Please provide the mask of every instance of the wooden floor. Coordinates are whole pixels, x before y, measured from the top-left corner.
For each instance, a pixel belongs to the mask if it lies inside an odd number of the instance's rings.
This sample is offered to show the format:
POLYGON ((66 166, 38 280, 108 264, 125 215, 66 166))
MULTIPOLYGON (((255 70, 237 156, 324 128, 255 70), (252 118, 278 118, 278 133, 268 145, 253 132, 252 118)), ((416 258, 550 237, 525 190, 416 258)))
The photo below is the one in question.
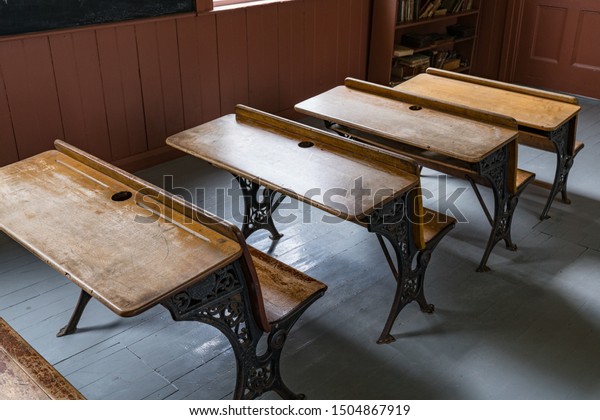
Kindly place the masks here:
MULTIPOLYGON (((433 194, 425 203, 434 209, 459 188, 465 190, 455 203, 468 222, 459 224, 436 249, 427 274, 426 296, 437 308, 433 315, 421 313, 415 303, 405 309, 393 329, 397 342, 387 345, 374 344, 385 319, 394 289, 391 275, 374 236, 351 223, 326 223, 320 211, 282 210, 281 215, 297 215, 298 221, 279 225, 284 236, 275 247, 263 232, 250 238, 250 243, 329 285, 327 294, 311 307, 292 331, 283 360, 283 375, 291 388, 313 399, 600 399, 600 207, 600 102, 583 99, 577 137, 587 145, 577 158, 569 182, 572 205, 556 202, 551 211, 551 220, 538 221, 547 191, 532 185, 523 194, 513 222, 513 237, 520 250, 512 253, 498 245, 489 261, 492 272, 475 273, 490 228, 468 184, 460 180, 439 178, 437 173, 424 171, 423 185, 433 194)), ((89 399, 230 399, 235 377, 234 360, 224 335, 204 324, 174 323, 166 311, 159 306, 134 319, 120 319, 95 301, 90 302, 77 334, 57 339, 54 334, 67 321, 80 290, 8 238, 0 234, 0 315, 89 399)), ((140 173, 144 178, 163 186, 163 175, 172 174, 175 187, 206 188, 205 199, 196 193, 199 205, 233 219, 229 197, 218 198, 231 183, 231 176, 191 158, 183 158, 140 173)), ((520 152, 521 167, 535 172, 541 180, 552 180, 555 155, 523 147, 520 152)))

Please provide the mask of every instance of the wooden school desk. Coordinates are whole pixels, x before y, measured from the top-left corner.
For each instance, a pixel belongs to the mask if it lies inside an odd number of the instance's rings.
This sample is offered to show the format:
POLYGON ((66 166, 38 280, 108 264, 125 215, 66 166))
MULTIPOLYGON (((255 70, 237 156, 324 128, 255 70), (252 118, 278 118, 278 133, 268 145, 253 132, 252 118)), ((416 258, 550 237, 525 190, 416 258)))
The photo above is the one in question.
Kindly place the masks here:
POLYGON ((395 87, 397 91, 450 101, 454 103, 487 112, 491 112, 512 117, 517 121, 519 132, 519 143, 532 147, 555 153, 557 158, 554 182, 549 186, 550 192, 540 217, 542 220, 548 218, 548 213, 556 195, 560 192, 565 203, 570 204, 567 194, 567 182, 569 173, 577 153, 583 148, 584 144, 576 141, 576 130, 577 118, 580 108, 575 97, 496 81, 443 70, 430 68, 426 74, 421 74, 395 87))
POLYGON ((270 230, 273 239, 280 237, 271 216, 285 195, 311 205, 343 219, 360 225, 377 234, 397 283, 396 293, 388 319, 377 342, 386 343, 395 340, 389 333, 394 321, 401 309, 409 302, 416 301, 424 312, 432 312, 434 307, 426 302, 423 289, 425 271, 434 247, 455 222, 452 218, 441 219, 435 212, 421 210, 418 176, 415 163, 389 153, 380 153, 376 149, 246 107, 237 105, 235 115, 228 115, 170 137, 166 140, 169 145, 206 161, 233 174, 239 182, 244 193, 245 203, 243 233, 249 235, 260 228, 270 230), (388 239, 394 251, 394 257, 388 254, 382 238, 388 239), (357 189, 357 181, 361 183, 359 195, 353 193, 357 189), (327 199, 330 192, 335 192, 334 199, 327 199))
POLYGON ((80 400, 84 398, 63 376, 38 353, 15 331, 0 317, 0 400, 45 400, 49 399, 72 400, 80 400))
POLYGON ((297 111, 325 120, 326 126, 344 135, 356 138, 382 149, 397 152, 411 157, 422 165, 453 175, 467 178, 473 186, 492 227, 484 253, 477 271, 488 271, 486 263, 494 245, 503 239, 509 249, 516 249, 511 238, 511 224, 519 193, 534 175, 517 170, 516 123, 511 119, 464 109, 441 102, 402 93, 382 86, 349 78, 342 85, 295 105, 297 111), (494 194, 494 217, 491 217, 479 193, 475 183, 491 186, 494 194))
POLYGON ((71 319, 59 335, 74 333, 87 301, 93 297, 121 317, 135 316, 158 304, 163 305, 177 321, 200 321, 216 327, 226 335, 232 346, 238 366, 234 398, 252 398, 271 389, 288 398, 299 397, 284 385, 280 375, 279 360, 285 337, 304 309, 324 293, 325 286, 289 268, 284 269, 263 253, 249 251, 238 228, 164 191, 65 143, 56 141, 56 148, 0 169, 0 229, 82 289, 81 296, 71 319), (256 346, 265 332, 269 334, 268 349, 259 357, 256 346), (282 275, 289 277, 289 294, 276 280, 282 275), (266 293, 273 304, 262 304, 266 293), (262 272, 268 278, 259 283, 262 272))

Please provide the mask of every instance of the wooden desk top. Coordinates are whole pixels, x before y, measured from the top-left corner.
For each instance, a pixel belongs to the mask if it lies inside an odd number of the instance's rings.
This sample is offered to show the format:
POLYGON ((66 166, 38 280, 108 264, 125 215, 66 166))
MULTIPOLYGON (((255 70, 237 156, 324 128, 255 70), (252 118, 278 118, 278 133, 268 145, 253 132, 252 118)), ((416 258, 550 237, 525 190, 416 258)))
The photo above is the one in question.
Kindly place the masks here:
POLYGON ((84 398, 70 383, 0 317, 0 400, 40 400, 57 399, 80 400, 84 398))
POLYGON ((408 94, 423 95, 434 98, 439 98, 484 111, 493 112, 514 118, 520 125, 545 131, 553 131, 559 127, 579 112, 580 108, 574 97, 483 79, 470 76, 453 74, 435 69, 431 69, 426 73, 418 75, 398 85, 394 89, 408 94))
POLYGON ((376 136, 471 163, 477 162, 516 138, 518 132, 507 125, 503 126, 490 124, 472 117, 471 109, 459 116, 446 104, 439 106, 431 101, 423 101, 419 98, 397 92, 392 89, 353 79, 347 79, 344 86, 339 86, 296 105, 295 110, 325 120, 337 123, 376 136))
POLYGON ((347 141, 318 130, 239 105, 235 115, 231 114, 167 138, 167 144, 209 162, 232 173, 251 180, 270 189, 315 206, 335 215, 357 223, 376 206, 404 193, 419 183, 418 176, 403 171, 402 166, 406 159, 396 155, 382 153, 351 141, 347 141), (351 193, 358 178, 362 178, 362 189, 370 189, 370 193, 364 194, 358 204, 351 193), (381 197, 377 193, 384 189, 392 190, 394 195, 381 197), (302 148, 302 142, 311 142, 313 147, 302 148), (324 196, 326 192, 335 194, 328 199, 324 196))
POLYGON ((170 295, 185 288, 205 276, 237 259, 241 254, 240 244, 160 203, 149 187, 142 193, 117 180, 120 176, 111 177, 59 151, 49 151, 0 169, 0 228, 10 236, 104 304, 120 316, 133 316, 153 306, 170 295), (132 197, 124 201, 113 201, 112 195, 122 191, 132 193, 132 197))

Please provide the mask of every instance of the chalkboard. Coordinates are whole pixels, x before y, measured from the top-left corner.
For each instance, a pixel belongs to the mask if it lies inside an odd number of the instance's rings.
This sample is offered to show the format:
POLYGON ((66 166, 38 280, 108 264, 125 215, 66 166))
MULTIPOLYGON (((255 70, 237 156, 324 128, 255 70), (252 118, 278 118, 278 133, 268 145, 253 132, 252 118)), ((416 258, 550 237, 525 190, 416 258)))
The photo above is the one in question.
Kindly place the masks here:
POLYGON ((195 0, 189 0, 0 0, 0 35, 16 34, 85 25, 119 21, 148 17, 152 17, 175 13, 195 11, 195 0))

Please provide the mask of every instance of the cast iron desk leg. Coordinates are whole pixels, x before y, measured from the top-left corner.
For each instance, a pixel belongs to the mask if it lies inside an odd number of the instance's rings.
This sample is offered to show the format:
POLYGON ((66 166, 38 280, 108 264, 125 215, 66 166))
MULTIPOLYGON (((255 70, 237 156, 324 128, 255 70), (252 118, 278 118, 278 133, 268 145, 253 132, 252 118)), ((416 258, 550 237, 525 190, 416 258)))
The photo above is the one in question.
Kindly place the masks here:
POLYGON ((434 306, 427 302, 424 293, 424 283, 425 273, 431 254, 432 248, 426 248, 422 250, 418 250, 412 237, 412 230, 408 215, 410 211, 408 193, 388 203, 384 207, 373 212, 369 217, 368 230, 377 234, 378 238, 396 281, 396 289, 394 299, 385 326, 376 343, 383 344, 392 342, 396 340, 390 333, 392 327, 401 310, 410 302, 416 301, 423 312, 430 313, 434 312, 434 306), (390 256, 382 237, 388 240, 394 251, 394 257, 390 256), (416 257, 416 268, 411 266, 416 257), (397 264, 397 270, 394 264, 394 259, 397 264))
MULTIPOLYGON (((484 253, 484 254, 476 271, 481 272, 490 271, 487 262, 492 250, 499 241, 504 240, 507 248, 513 251, 517 249, 516 245, 512 242, 511 233, 512 218, 519 198, 515 195, 509 195, 507 186, 508 172, 508 146, 504 146, 487 157, 478 164, 478 173, 490 182, 494 197, 494 217, 490 221, 492 227, 484 253)), ((480 195, 474 182, 470 178, 469 180, 477 193, 480 203, 490 220, 489 213, 480 195)))
MULTIPOLYGON (((259 355, 257 351, 258 344, 264 332, 256 323, 253 316, 248 291, 244 284, 244 277, 238 261, 218 271, 208 278, 163 301, 162 305, 168 309, 175 321, 198 321, 214 326, 227 337, 235 354, 237 373, 234 399, 253 399, 268 391, 273 391, 287 399, 303 399, 305 395, 293 393, 284 383, 280 371, 280 358, 282 349, 289 331, 302 313, 313 301, 306 302, 304 307, 296 311, 289 318, 283 319, 273 326, 267 341, 268 349, 259 355)), ((317 294, 312 301, 321 296, 317 294)))
POLYGON ((561 192, 562 198, 565 203, 570 204, 567 194, 567 181, 569 173, 574 161, 573 153, 569 151, 568 142, 569 144, 569 126, 575 122, 571 121, 570 123, 564 124, 556 130, 550 133, 549 139, 554 145, 556 150, 557 162, 554 181, 544 208, 539 219, 544 220, 549 218, 548 213, 553 202, 558 192, 561 192))
POLYGON ((57 337, 60 337, 74 333, 76 331, 78 323, 84 311, 84 310, 91 298, 91 295, 86 292, 82 290, 80 294, 79 298, 68 324, 64 327, 57 333, 57 337))
POLYGON ((244 211, 242 227, 242 233, 246 239, 253 233, 261 229, 267 229, 271 234, 270 238, 273 240, 279 240, 283 235, 279 233, 273 221, 272 214, 282 202, 285 196, 263 187, 243 177, 234 175, 242 190, 244 199, 244 211))

